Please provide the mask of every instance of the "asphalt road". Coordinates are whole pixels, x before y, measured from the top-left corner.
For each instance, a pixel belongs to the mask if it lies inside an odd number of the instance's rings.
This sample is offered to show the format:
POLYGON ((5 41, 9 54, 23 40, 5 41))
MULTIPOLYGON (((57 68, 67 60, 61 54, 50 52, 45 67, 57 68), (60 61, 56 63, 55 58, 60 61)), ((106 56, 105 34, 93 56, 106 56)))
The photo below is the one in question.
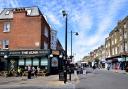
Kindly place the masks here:
POLYGON ((98 70, 94 71, 94 72, 87 75, 88 76, 79 75, 79 83, 75 85, 76 89, 78 88, 81 89, 128 89, 128 74, 122 73, 118 73, 110 71, 101 70, 98 70))
POLYGON ((66 83, 68 84, 63 84, 59 82, 58 81, 55 77, 54 79, 55 76, 47 77, 40 79, 40 78, 32 80, 27 81, 31 83, 26 84, 24 84, 28 82, 21 81, 17 79, 16 80, 15 82, 13 79, 9 79, 10 83, 3 83, 3 84, 1 83, 0 89, 128 89, 128 74, 122 73, 116 73, 111 71, 103 70, 96 70, 92 72, 92 70, 89 71, 91 72, 86 75, 81 74, 79 76, 78 74, 78 79, 76 80, 75 81, 72 77, 72 82, 66 83), (49 84, 46 82, 50 80, 53 79, 52 82, 50 82, 49 84), (49 86, 50 83, 52 83, 53 86, 49 86), (44 81, 42 83, 42 80, 46 80, 44 81), (4 87, 1 86, 4 84, 4 87), (56 85, 58 84, 59 86, 56 85), (29 85, 30 84, 32 85, 29 85))

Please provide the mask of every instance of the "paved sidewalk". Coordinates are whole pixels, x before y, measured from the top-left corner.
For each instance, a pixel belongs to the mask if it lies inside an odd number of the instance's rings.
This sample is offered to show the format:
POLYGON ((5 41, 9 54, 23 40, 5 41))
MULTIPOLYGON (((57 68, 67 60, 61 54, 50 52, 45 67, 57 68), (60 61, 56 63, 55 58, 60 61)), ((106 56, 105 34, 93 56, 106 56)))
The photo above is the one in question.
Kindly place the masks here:
POLYGON ((71 87, 75 86, 75 83, 77 83, 77 79, 76 81, 73 73, 72 76, 72 81, 69 81, 69 79, 65 85, 64 82, 65 81, 59 81, 59 75, 52 75, 43 77, 41 76, 36 78, 28 79, 26 78, 28 77, 6 77, 8 78, 2 77, 0 75, 0 89, 14 87, 29 86, 48 87, 52 88, 55 87, 55 88, 58 87, 69 87, 73 86, 71 87))
POLYGON ((106 70, 108 69, 101 69, 99 70, 111 71, 117 73, 119 73, 128 74, 128 72, 124 71, 126 70, 122 70, 116 69, 118 70, 114 69, 106 70))

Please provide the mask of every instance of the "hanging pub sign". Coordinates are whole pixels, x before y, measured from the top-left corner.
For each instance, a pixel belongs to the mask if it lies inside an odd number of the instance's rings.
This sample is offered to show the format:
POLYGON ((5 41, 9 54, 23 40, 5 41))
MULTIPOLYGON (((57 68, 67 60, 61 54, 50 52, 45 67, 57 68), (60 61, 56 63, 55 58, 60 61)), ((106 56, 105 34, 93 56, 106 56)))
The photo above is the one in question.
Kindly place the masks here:
POLYGON ((33 55, 45 55, 50 53, 50 51, 48 50, 12 50, 14 51, 8 50, 10 51, 0 51, 0 56, 8 55, 9 56, 20 56, 33 55))
POLYGON ((53 57, 51 61, 51 66, 54 67, 58 67, 58 58, 57 57, 53 57))

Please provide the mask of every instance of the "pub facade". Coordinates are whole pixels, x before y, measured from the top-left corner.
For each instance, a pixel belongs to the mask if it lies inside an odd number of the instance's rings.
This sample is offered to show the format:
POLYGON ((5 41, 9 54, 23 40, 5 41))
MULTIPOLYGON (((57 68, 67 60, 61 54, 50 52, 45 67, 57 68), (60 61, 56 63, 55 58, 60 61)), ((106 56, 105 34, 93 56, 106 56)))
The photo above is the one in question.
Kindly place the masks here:
MULTIPOLYGON (((51 31, 50 27, 45 18, 41 12, 38 7, 27 7, 25 8, 6 8, 2 10, 1 9, 0 16, 0 70, 7 70, 16 69, 19 67, 24 68, 29 65, 30 65, 36 68, 39 67, 41 68, 39 69, 44 69, 48 70, 49 74, 51 71, 51 61, 49 56, 51 53, 51 45, 50 47, 51 41, 51 31)), ((58 56, 60 55, 56 56, 59 58, 58 56)))

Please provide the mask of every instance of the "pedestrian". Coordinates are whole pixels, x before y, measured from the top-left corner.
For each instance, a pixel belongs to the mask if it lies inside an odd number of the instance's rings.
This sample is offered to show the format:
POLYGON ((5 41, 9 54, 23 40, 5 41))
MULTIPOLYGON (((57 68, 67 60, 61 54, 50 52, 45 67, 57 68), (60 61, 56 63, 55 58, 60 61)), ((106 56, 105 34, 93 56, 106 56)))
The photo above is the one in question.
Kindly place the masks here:
POLYGON ((37 70, 36 68, 34 73, 35 77, 37 77, 37 70))
POLYGON ((128 71, 128 65, 125 70, 127 73, 128 71))
POLYGON ((86 70, 87 69, 83 68, 83 74, 86 75, 86 70))
POLYGON ((39 74, 40 70, 39 65, 37 68, 37 71, 39 74))
POLYGON ((28 67, 28 79, 31 79, 31 74, 32 70, 30 64, 28 67))
POLYGON ((73 80, 77 81, 78 80, 77 69, 78 69, 76 65, 74 68, 74 71, 75 79, 73 80))
POLYGON ((18 76, 22 76, 21 72, 21 68, 19 66, 18 68, 18 76))
POLYGON ((33 76, 37 77, 37 69, 34 67, 32 67, 32 70, 33 76))
POLYGON ((94 64, 92 68, 93 68, 94 71, 96 68, 96 66, 94 64))
POLYGON ((110 64, 108 64, 107 69, 108 70, 110 70, 110 64))

